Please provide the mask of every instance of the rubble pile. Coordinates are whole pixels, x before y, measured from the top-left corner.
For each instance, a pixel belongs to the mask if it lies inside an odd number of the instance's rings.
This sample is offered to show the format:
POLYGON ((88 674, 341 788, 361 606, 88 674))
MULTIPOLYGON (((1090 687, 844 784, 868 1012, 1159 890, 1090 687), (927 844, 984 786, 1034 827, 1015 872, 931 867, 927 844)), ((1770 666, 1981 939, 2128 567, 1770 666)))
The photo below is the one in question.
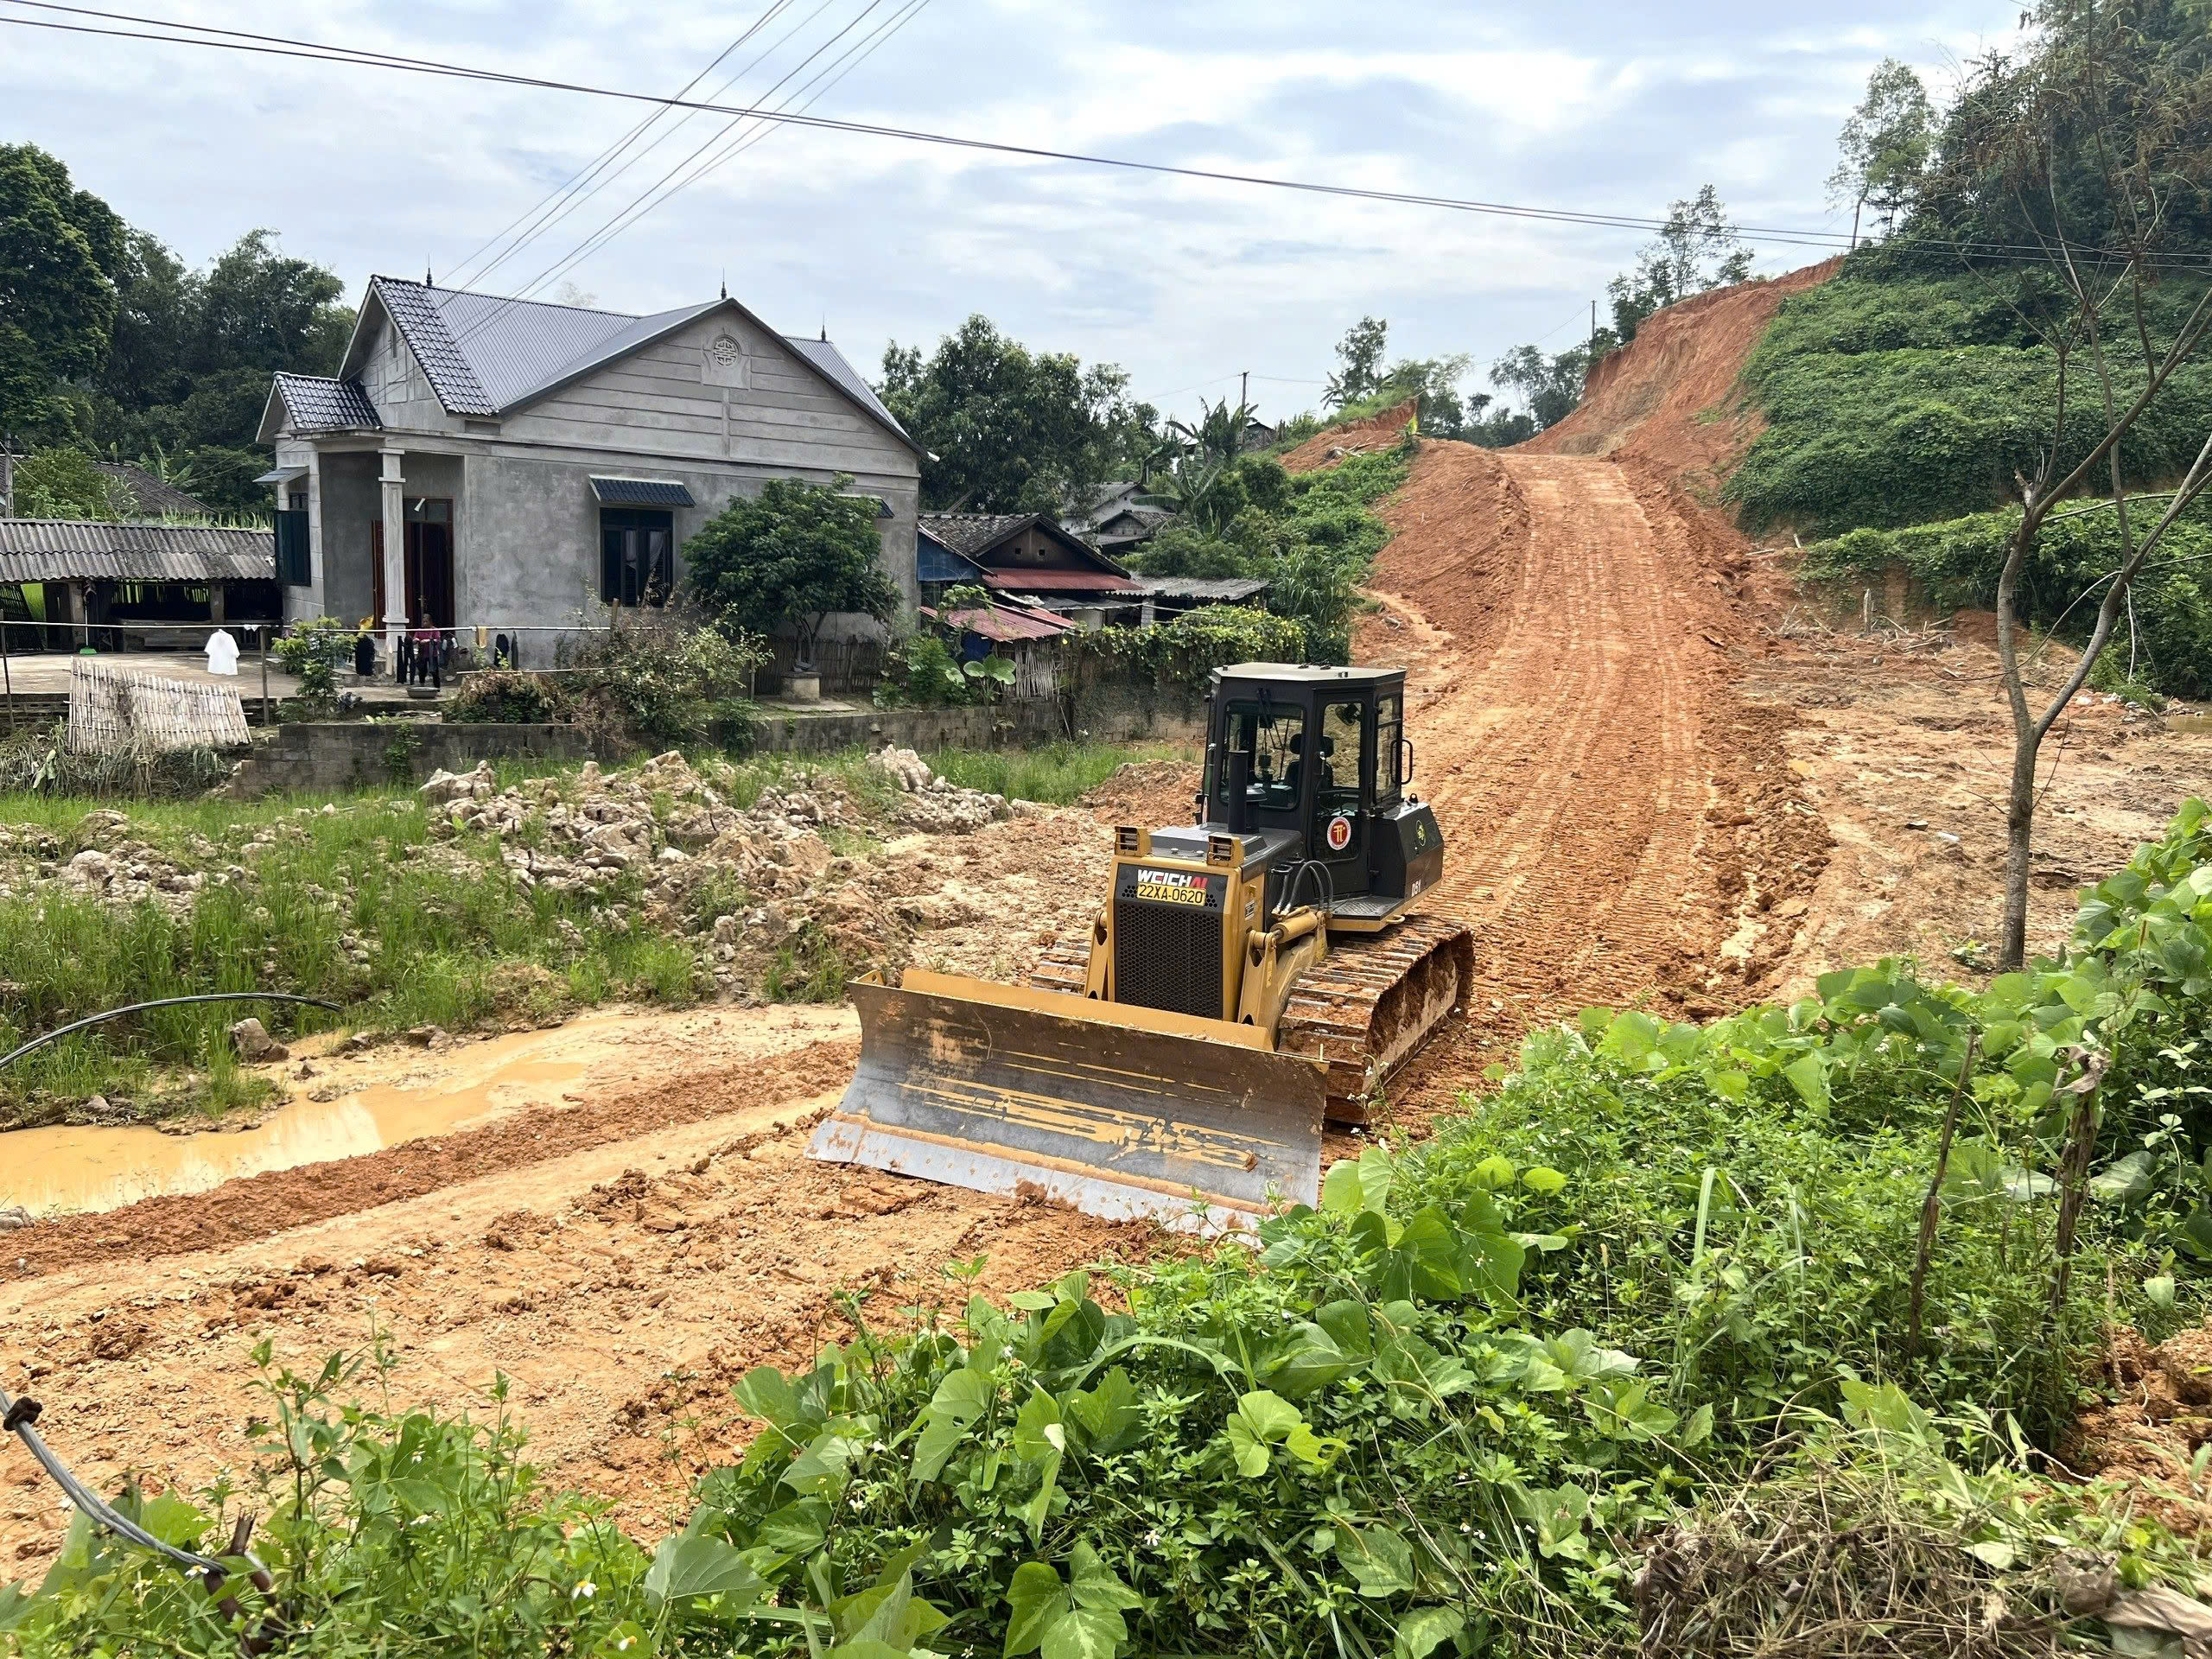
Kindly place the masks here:
MULTIPOLYGON (((801 772, 785 786, 764 788, 748 807, 734 806, 713 761, 702 772, 673 751, 628 772, 609 772, 589 762, 575 773, 499 789, 488 762, 467 773, 437 772, 419 790, 442 836, 488 835, 497 841, 499 862, 519 887, 604 897, 608 919, 695 940, 721 994, 751 993, 772 957, 809 931, 849 966, 901 967, 917 930, 961 915, 959 904, 912 902, 919 871, 912 859, 858 860, 836 849, 823 833, 845 831, 855 844, 870 816, 833 774, 801 772)), ((868 762, 893 785, 888 815, 899 825, 930 835, 967 834, 1014 815, 1015 803, 950 784, 912 751, 887 749, 868 762)))

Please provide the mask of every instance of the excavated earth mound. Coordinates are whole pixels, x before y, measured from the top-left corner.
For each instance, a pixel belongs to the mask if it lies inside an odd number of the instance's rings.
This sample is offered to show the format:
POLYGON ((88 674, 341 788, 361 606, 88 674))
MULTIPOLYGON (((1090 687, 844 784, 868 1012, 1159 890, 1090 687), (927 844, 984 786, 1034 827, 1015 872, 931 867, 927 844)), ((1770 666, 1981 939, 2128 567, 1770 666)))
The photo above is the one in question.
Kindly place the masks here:
POLYGON ((1529 454, 1608 455, 1653 462, 1681 475, 1715 482, 1759 432, 1757 416, 1740 406, 1738 385, 1745 362, 1784 299, 1826 282, 1841 265, 1839 257, 1777 277, 1713 290, 1656 313, 1641 327, 1628 347, 1603 359, 1590 377, 1582 403, 1572 414, 1520 448, 1529 454))

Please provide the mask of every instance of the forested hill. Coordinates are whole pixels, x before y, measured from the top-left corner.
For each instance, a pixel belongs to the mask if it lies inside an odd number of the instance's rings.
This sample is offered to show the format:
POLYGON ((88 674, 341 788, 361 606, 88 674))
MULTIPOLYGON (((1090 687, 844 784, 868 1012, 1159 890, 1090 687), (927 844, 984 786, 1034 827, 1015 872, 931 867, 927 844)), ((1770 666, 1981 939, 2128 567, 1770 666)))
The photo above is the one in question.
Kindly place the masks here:
POLYGON ((251 230, 203 270, 191 270, 154 235, 131 227, 94 193, 78 187, 63 162, 31 145, 0 145, 0 426, 20 448, 70 448, 145 462, 220 512, 265 508, 266 496, 251 480, 267 467, 267 454, 255 446, 256 430, 274 372, 332 372, 353 317, 334 271, 282 251, 272 231, 251 230))

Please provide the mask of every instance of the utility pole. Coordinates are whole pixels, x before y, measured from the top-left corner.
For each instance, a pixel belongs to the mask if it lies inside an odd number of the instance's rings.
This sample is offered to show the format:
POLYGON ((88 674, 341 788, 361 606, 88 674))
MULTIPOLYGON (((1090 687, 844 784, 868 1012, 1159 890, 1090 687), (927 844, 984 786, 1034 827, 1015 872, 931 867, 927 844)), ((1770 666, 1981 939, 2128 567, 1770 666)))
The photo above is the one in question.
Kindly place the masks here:
POLYGON ((1588 352, 1593 361, 1595 355, 1595 338, 1597 331, 1597 302, 1593 296, 1591 302, 1591 323, 1588 352))
POLYGON ((1249 404, 1249 371, 1240 372, 1240 393, 1239 405, 1242 409, 1249 404))
POLYGON ((14 454, 11 434, 0 434, 0 518, 14 517, 14 454))

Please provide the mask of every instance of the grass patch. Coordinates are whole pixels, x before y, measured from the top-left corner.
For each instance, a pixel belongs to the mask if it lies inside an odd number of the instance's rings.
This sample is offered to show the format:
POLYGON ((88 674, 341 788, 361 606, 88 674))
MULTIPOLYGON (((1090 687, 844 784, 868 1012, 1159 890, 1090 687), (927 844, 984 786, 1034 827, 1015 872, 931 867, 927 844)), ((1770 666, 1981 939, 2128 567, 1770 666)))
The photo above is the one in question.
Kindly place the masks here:
MULTIPOLYGON (((1 843, 0 906, 0 1050, 89 1014, 164 996, 270 989, 323 997, 347 1005, 346 1024, 385 1031, 432 1025, 455 1031, 556 1019, 570 1008, 617 1000, 682 1007, 700 993, 698 944, 635 920, 641 876, 626 875, 602 892, 518 891, 500 867, 495 841, 480 833, 441 839, 412 787, 397 785, 317 801, 168 799, 134 803, 120 831, 93 798, 0 794, 0 820, 16 844, 1 843), (37 874, 87 850, 202 882, 124 906, 37 874)), ((0 1128, 88 1116, 152 1118, 260 1103, 270 1085, 233 1061, 226 1027, 251 1012, 280 1037, 330 1027, 335 1017, 308 1007, 238 1003, 152 1011, 65 1039, 0 1073, 0 1128)), ((931 763, 958 785, 1058 804, 1071 803, 1126 761, 1184 756, 1177 747, 1064 743, 1033 752, 939 751, 931 763)), ((889 820, 897 787, 856 748, 824 757, 754 756, 719 775, 739 808, 830 776, 869 815, 889 820)), ((810 933, 787 943, 767 966, 760 992, 772 1001, 837 1001, 849 968, 810 933)), ((734 876, 693 893, 685 921, 695 928, 748 903, 734 876)), ((866 858, 872 846, 866 826, 831 825, 823 833, 837 855, 866 858)), ((502 788, 562 774, 569 768, 522 761, 497 768, 502 788)))
POLYGON ((958 785, 1007 797, 1056 805, 1070 805, 1096 787, 1124 764, 1157 760, 1193 760, 1196 752, 1189 744, 1118 745, 1097 742, 1058 741, 1039 748, 1010 751, 959 749, 935 750, 925 757, 933 770, 958 785))

